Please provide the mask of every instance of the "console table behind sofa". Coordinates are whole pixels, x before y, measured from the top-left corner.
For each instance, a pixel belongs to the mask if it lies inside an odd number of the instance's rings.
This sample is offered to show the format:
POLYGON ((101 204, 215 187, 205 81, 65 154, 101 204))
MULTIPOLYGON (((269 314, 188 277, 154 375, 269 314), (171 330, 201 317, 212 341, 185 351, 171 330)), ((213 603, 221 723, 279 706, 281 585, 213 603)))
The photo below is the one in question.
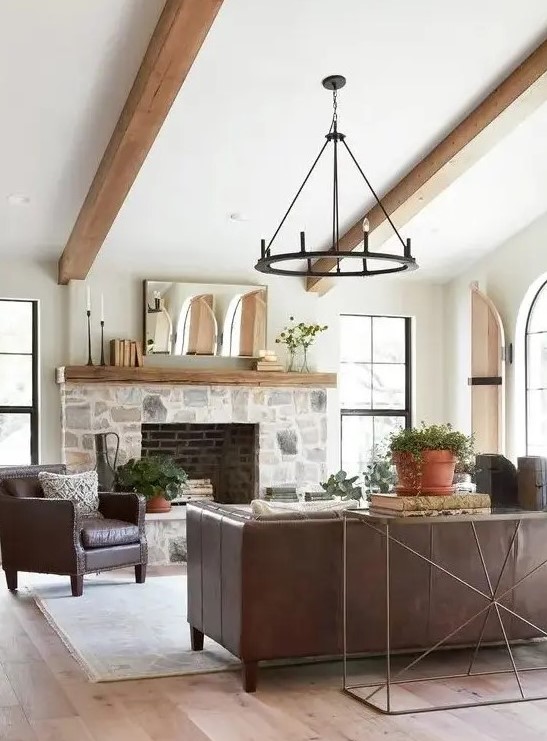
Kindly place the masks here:
MULTIPOLYGON (((262 660, 342 655, 343 645, 342 583, 343 565, 343 526, 341 517, 328 513, 303 514, 290 512, 254 519, 240 508, 214 504, 189 504, 187 514, 188 584, 188 613, 193 649, 201 649, 204 633, 242 660, 244 689, 251 692, 256 688, 258 662, 262 660)), ((480 596, 399 546, 391 547, 391 622, 395 639, 394 650, 409 650, 431 646, 483 607, 480 596)), ((377 597, 385 591, 386 576, 383 537, 349 520, 347 569, 348 589, 348 615, 347 638, 349 654, 382 652, 385 645, 385 600, 377 597)), ((393 525, 393 536, 485 592, 487 586, 480 559, 468 556, 476 546, 468 529, 462 524, 437 525, 415 524, 411 527, 393 525)), ((542 569, 508 596, 506 605, 539 626, 547 622, 547 574, 542 569)), ((547 540, 547 521, 523 522, 518 548, 513 549, 505 569, 509 575, 530 569, 535 554, 547 540)), ((499 573, 513 533, 512 522, 477 523, 490 573, 499 573)), ((476 619, 449 641, 453 645, 475 644, 483 624, 476 619)), ((510 639, 526 639, 540 635, 517 619, 506 621, 510 639)), ((482 641, 497 642, 503 640, 497 620, 489 619, 482 641)))

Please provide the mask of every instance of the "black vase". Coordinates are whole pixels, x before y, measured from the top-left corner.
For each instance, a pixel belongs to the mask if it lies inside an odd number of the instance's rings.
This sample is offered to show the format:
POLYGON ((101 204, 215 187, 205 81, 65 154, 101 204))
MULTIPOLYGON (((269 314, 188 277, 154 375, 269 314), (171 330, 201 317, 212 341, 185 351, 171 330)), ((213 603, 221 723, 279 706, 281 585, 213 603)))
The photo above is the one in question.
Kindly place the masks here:
POLYGON ((113 432, 99 433, 94 435, 95 450, 96 456, 96 464, 95 469, 98 475, 99 490, 104 492, 113 491, 116 472, 116 466, 119 449, 119 437, 117 433, 113 432), (110 435, 115 435, 117 443, 113 461, 111 465, 108 457, 107 438, 110 435))

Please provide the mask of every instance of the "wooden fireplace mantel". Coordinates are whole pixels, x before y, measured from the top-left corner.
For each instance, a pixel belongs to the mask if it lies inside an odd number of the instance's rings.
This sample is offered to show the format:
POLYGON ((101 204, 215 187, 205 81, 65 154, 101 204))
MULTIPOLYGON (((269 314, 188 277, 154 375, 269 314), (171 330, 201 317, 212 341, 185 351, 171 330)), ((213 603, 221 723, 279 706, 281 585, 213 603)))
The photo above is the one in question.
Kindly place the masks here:
POLYGON ((81 384, 95 383, 164 384, 205 386, 212 385, 232 385, 258 387, 313 387, 334 388, 337 384, 337 373, 323 373, 275 372, 248 370, 192 370, 179 368, 157 367, 79 366, 57 367, 56 376, 57 384, 66 382, 81 384))

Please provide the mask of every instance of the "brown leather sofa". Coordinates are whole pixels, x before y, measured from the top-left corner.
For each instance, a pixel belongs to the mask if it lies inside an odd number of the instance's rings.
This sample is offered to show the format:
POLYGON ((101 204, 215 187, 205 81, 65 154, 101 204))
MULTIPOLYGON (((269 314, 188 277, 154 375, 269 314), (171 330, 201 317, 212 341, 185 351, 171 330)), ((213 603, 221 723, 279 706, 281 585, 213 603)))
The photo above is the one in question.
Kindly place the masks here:
MULTIPOLYGON (((223 505, 194 503, 187 508, 188 589, 188 619, 194 651, 202 648, 204 633, 242 660, 245 691, 255 691, 258 661, 299 657, 340 656, 343 645, 342 613, 343 537, 342 518, 329 514, 302 515, 294 513, 257 518, 223 505)), ((484 598, 395 544, 391 548, 391 642, 394 650, 404 651, 432 646, 485 606, 484 598)), ((348 522, 348 551, 347 562, 348 608, 347 645, 351 654, 382 653, 385 649, 386 627, 385 587, 386 579, 384 538, 356 520, 348 522)), ((488 585, 469 523, 453 524, 392 526, 392 535, 488 594, 488 585)), ((522 522, 517 544, 510 555, 499 587, 509 589, 516 580, 547 558, 547 522, 538 520, 522 522)), ((543 628, 547 622, 547 569, 540 569, 503 599, 506 606, 543 628)), ((492 583, 496 583, 513 534, 514 522, 478 522, 477 529, 492 583)), ((477 641, 484 621, 478 617, 444 645, 471 645, 477 641)), ((527 639, 540 634, 531 627, 507 614, 503 620, 510 639, 527 639)), ((484 643, 500 642, 503 637, 493 609, 483 636, 484 643)))
POLYGON ((144 583, 146 575, 147 549, 144 523, 145 505, 142 497, 132 493, 99 493, 99 509, 104 518, 77 518, 73 503, 67 500, 45 498, 37 476, 40 471, 65 472, 64 465, 47 465, 0 468, 0 541, 3 567, 8 587, 12 591, 17 589, 17 576, 20 571, 70 575, 73 596, 80 596, 83 591, 83 574, 134 566, 137 583, 144 583))

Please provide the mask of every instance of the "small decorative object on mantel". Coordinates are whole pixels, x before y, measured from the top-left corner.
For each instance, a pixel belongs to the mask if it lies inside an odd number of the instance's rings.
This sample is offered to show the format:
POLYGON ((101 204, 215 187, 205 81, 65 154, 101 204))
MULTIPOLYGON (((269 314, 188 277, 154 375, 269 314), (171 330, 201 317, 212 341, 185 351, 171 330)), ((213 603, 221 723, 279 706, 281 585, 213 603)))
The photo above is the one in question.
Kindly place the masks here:
POLYGON ((116 472, 116 490, 124 492, 136 492, 142 494, 146 499, 146 511, 150 513, 165 513, 171 510, 171 501, 179 496, 182 488, 186 487, 187 477, 186 472, 175 464, 174 460, 168 456, 149 456, 138 460, 131 459, 125 464, 119 467, 116 472))
POLYGON ((260 351, 260 358, 256 361, 255 368, 257 371, 278 372, 284 371, 284 367, 279 361, 276 353, 271 351, 260 351))
POLYGON ((287 325, 275 340, 276 344, 282 344, 286 345, 288 353, 288 359, 287 372, 298 371, 306 373, 310 372, 308 364, 308 349, 312 345, 319 334, 328 329, 327 325, 296 323, 293 316, 289 317, 291 324, 287 325), (297 353, 301 350, 303 355, 301 363, 297 364, 297 353))
POLYGON ((91 296, 90 289, 88 286, 86 289, 86 305, 87 327, 88 351, 88 355, 87 366, 93 366, 92 354, 91 347, 91 296))
POLYGON ((100 366, 106 366, 105 358, 104 345, 104 323, 105 325, 104 316, 104 297, 101 293, 101 313, 100 317, 101 337, 101 347, 100 366))
POLYGON ((143 363, 142 342, 133 340, 114 339, 110 341, 110 365, 121 367, 142 367, 143 363))
POLYGON ((454 471, 458 460, 467 460, 472 454, 474 441, 473 437, 454 430, 450 424, 426 426, 423 422, 419 428, 406 428, 399 430, 391 435, 390 446, 393 461, 397 469, 398 483, 395 490, 399 495, 449 495, 454 493, 455 487, 453 483, 454 471))

